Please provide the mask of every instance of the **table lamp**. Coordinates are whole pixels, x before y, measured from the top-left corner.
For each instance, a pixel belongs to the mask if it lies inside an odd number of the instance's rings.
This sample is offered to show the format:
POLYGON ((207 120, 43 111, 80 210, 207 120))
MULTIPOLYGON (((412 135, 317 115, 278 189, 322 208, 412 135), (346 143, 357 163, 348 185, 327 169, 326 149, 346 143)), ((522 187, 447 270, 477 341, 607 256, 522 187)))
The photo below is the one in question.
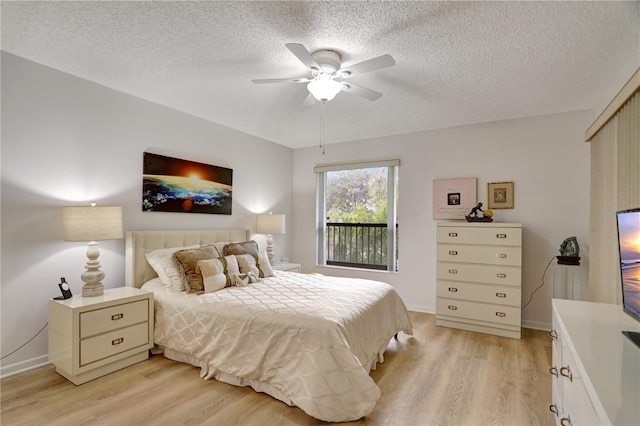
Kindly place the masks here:
POLYGON ((263 214, 257 215, 256 226, 256 232, 260 234, 267 234, 267 247, 266 251, 270 263, 274 266, 274 258, 273 239, 272 234, 285 234, 285 215, 279 214, 274 215, 270 212, 269 214, 263 214))
POLYGON ((85 284, 82 288, 82 296, 90 297, 103 295, 104 289, 102 282, 105 276, 104 272, 100 270, 98 241, 114 239, 119 239, 123 237, 122 216, 122 207, 96 207, 94 202, 91 206, 83 207, 64 207, 63 212, 64 241, 88 241, 86 269, 81 275, 81 279, 85 284))

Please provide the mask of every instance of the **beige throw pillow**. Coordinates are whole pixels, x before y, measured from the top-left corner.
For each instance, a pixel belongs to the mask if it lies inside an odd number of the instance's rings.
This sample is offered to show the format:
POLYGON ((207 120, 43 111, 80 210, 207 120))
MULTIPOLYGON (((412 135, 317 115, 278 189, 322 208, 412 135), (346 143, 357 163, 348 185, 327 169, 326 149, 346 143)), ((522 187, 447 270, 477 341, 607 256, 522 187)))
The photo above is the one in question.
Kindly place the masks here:
POLYGON ((191 249, 177 251, 174 256, 176 262, 182 278, 182 282, 184 289, 187 293, 192 293, 199 292, 204 290, 203 278, 200 272, 196 270, 198 261, 219 258, 218 253, 214 246, 209 245, 191 249))
POLYGON ((204 289, 204 293, 211 293, 225 288, 228 284, 228 277, 225 273, 225 264, 224 259, 209 259, 207 260, 199 260, 197 263, 197 270, 199 270, 202 276, 204 289))
POLYGON ((250 254, 235 255, 241 274, 252 273, 256 277, 261 276, 255 258, 250 254))
POLYGON ((173 258, 173 255, 180 250, 200 247, 197 245, 185 247, 175 247, 145 251, 145 257, 149 264, 157 274, 163 284, 166 286, 176 290, 183 290, 183 286, 180 272, 173 258))

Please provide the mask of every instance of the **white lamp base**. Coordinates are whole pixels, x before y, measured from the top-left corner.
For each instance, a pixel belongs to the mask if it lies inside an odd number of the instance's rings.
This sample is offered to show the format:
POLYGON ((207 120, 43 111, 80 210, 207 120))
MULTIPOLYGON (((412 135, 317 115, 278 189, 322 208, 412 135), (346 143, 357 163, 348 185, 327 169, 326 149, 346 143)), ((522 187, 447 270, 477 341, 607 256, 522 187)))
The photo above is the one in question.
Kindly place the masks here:
POLYGON ((81 280, 86 283, 82 288, 82 297, 94 297, 103 295, 104 291, 104 287, 101 281, 103 280, 105 276, 104 272, 100 270, 100 264, 98 260, 99 252, 98 243, 94 241, 91 241, 88 246, 87 254, 88 260, 85 265, 86 271, 81 274, 81 280))
POLYGON ((273 238, 271 234, 267 234, 267 246, 266 251, 269 261, 271 265, 275 265, 274 257, 273 238))

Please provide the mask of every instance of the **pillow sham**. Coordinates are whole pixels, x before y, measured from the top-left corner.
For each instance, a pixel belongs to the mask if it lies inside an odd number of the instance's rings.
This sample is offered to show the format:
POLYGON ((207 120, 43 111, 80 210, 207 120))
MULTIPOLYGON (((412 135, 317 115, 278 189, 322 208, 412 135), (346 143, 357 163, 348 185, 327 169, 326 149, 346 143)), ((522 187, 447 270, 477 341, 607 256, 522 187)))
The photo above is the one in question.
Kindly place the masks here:
POLYGON ((237 242, 232 242, 225 245, 223 251, 223 256, 234 255, 251 254, 257 262, 258 256, 258 245, 256 241, 252 240, 251 241, 237 242))
POLYGON ((203 278, 199 271, 196 270, 198 260, 214 259, 219 257, 217 250, 212 245, 208 245, 190 249, 180 250, 174 253, 174 258, 180 272, 183 289, 188 293, 194 293, 204 290, 203 278))
POLYGON ((199 247, 199 245, 191 245, 193 246, 179 247, 175 247, 145 251, 145 257, 164 285, 176 289, 181 289, 182 285, 181 275, 173 258, 174 253, 180 250, 195 248, 199 247))
POLYGON ((258 254, 258 261, 257 265, 260 271, 260 277, 270 277, 274 275, 273 270, 268 258, 266 251, 263 251, 258 254))
POLYGON ((257 266, 256 259, 250 254, 241 254, 239 255, 235 255, 239 268, 241 274, 252 273, 256 277, 261 276, 259 268, 257 266))

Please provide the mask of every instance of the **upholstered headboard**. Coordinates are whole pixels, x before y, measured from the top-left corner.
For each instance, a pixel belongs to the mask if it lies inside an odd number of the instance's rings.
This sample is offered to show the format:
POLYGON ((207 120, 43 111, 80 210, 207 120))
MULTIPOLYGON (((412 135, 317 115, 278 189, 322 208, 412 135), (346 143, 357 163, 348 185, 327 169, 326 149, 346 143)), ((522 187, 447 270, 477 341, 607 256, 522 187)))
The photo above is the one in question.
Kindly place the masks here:
POLYGON ((227 229, 225 230, 193 230, 171 231, 130 231, 126 233, 126 251, 125 278, 126 286, 140 287, 150 279, 158 276, 148 263, 145 257, 145 251, 165 248, 212 244, 218 242, 247 241, 250 237, 250 230, 244 229, 227 229))

